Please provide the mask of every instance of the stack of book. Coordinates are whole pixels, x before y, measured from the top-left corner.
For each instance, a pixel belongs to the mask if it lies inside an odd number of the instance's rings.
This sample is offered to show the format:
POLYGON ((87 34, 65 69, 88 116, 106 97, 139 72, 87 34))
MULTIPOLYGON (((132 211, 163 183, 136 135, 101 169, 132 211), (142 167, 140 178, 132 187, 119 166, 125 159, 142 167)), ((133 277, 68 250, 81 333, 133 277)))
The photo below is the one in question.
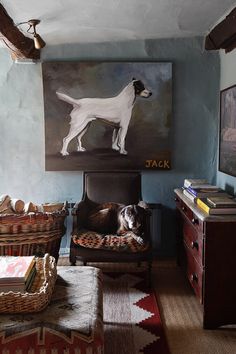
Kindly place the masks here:
POLYGON ((35 260, 35 256, 21 256, 17 257, 11 256, 2 256, 0 259, 0 292, 7 292, 11 291, 16 292, 24 292, 29 291, 35 277, 36 271, 35 260))
POLYGON ((207 213, 211 215, 230 214, 236 214, 236 200, 232 198, 234 197, 228 196, 220 196, 216 195, 218 196, 209 196, 205 198, 197 198, 197 205, 203 210, 207 213))
POLYGON ((222 196, 228 196, 228 194, 224 191, 215 185, 213 185, 209 183, 204 179, 185 179, 184 182, 183 190, 183 194, 187 197, 193 202, 197 202, 198 197, 199 198, 204 198, 217 195, 217 196, 221 195, 222 196))
POLYGON ((236 200, 230 195, 226 192, 215 185, 210 184, 204 179, 184 179, 183 194, 187 197, 193 202, 197 204, 200 208, 208 214, 214 215, 227 214, 236 214, 236 200))

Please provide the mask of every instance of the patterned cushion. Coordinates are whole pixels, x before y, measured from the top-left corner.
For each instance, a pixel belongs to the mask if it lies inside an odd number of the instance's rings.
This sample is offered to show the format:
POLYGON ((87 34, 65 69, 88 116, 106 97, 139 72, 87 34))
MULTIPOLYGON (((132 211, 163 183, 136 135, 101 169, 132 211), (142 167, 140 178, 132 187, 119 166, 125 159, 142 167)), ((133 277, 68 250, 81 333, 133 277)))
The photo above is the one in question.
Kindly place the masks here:
POLYGON ((94 231, 89 231, 85 229, 81 229, 77 234, 72 236, 73 242, 78 245, 87 248, 101 249, 113 251, 128 252, 137 252, 146 251, 148 248, 148 243, 145 243, 143 239, 139 237, 130 231, 125 234, 120 236, 109 234, 108 235, 100 234, 94 231))

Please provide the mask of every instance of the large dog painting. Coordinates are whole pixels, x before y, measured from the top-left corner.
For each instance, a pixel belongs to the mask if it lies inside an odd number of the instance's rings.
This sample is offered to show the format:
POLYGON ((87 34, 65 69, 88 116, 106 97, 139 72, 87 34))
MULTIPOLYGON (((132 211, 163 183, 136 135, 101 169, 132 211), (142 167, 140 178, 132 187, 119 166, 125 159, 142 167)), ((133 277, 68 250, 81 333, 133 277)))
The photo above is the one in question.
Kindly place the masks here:
POLYGON ((46 170, 118 170, 171 169, 170 142, 170 132, 172 97, 172 68, 171 63, 139 62, 44 62, 43 67, 44 101, 45 113, 45 134, 46 170))

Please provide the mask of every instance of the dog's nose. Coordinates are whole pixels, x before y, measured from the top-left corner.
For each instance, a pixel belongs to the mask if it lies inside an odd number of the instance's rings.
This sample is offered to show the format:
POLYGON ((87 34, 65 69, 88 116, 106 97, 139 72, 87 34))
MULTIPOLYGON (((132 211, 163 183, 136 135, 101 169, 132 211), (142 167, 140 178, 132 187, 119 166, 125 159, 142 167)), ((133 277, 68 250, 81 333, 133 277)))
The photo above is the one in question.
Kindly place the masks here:
POLYGON ((152 96, 152 92, 150 90, 149 95, 150 96, 152 96))

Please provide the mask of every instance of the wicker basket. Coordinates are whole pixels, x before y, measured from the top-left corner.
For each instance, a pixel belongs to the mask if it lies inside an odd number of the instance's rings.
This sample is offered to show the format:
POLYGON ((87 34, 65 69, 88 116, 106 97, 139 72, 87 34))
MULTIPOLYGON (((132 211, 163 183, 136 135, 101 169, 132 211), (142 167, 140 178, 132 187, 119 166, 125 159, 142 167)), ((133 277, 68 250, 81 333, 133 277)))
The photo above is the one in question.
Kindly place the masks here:
POLYGON ((36 258, 36 275, 33 283, 30 289, 30 292, 23 293, 19 292, 13 292, 11 291, 7 293, 4 292, 0 293, 0 313, 23 313, 38 312, 42 310, 49 304, 56 280, 57 276, 57 272, 55 259, 47 254, 42 258, 36 258))
POLYGON ((15 214, 0 215, 0 256, 10 255, 11 256, 22 256, 35 255, 40 257, 47 253, 53 256, 57 261, 59 253, 61 238, 65 233, 65 227, 64 225, 65 219, 68 214, 68 210, 65 202, 62 210, 58 211, 43 213, 15 214))

